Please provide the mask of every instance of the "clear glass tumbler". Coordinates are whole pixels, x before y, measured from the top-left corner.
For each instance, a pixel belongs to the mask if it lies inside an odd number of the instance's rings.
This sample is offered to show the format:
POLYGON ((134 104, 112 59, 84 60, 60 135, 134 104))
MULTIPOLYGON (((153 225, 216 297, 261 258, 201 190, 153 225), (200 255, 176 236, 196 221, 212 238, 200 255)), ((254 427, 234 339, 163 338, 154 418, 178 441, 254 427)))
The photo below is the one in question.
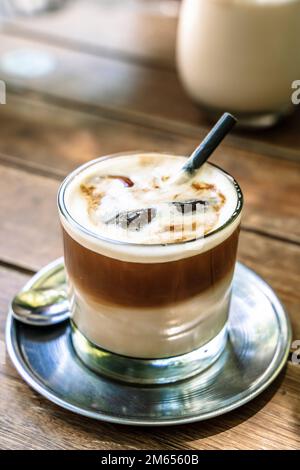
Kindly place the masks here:
POLYGON ((112 240, 91 232, 71 216, 67 201, 69 188, 82 173, 116 156, 110 156, 87 163, 70 174, 61 185, 58 196, 58 205, 64 240, 64 256, 69 285, 69 297, 72 316, 72 339, 75 350, 84 363, 95 371, 121 380, 146 384, 174 382, 191 376, 210 366, 221 355, 227 340, 227 324, 230 302, 232 279, 235 265, 243 198, 238 184, 231 176, 214 166, 230 183, 236 195, 236 207, 227 221, 220 227, 205 235, 203 239, 169 245, 162 244, 148 245, 112 240))

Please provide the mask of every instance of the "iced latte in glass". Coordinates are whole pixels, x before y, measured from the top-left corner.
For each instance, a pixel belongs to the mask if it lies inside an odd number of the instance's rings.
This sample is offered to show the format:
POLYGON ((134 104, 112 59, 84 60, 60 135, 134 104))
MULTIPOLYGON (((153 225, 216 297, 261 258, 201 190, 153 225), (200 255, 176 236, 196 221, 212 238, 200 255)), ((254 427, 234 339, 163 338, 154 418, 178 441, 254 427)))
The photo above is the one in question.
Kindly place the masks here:
POLYGON ((185 157, 155 153, 135 153, 109 156, 89 162, 69 175, 60 188, 58 199, 60 217, 63 230, 65 264, 69 285, 69 295, 72 317, 72 341, 78 356, 93 370, 117 379, 141 383, 165 383, 183 379, 193 375, 208 367, 218 358, 225 346, 227 337, 226 327, 229 311, 232 279, 235 265, 242 206, 242 192, 232 177, 216 166, 206 163, 194 176, 184 183, 173 183, 173 177, 186 161, 185 157))

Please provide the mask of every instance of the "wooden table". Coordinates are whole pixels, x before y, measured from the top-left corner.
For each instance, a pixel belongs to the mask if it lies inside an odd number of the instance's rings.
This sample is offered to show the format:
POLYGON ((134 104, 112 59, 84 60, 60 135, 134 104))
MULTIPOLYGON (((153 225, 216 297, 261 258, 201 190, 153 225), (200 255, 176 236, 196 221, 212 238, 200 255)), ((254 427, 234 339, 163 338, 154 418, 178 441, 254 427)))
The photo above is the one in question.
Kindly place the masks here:
MULTIPOLYGON (((35 18, 19 19, 5 24, 0 43, 0 76, 7 84, 7 105, 0 105, 0 216, 1 342, 3 342, 7 306, 12 296, 35 271, 63 253, 56 211, 56 193, 60 181, 71 169, 93 157, 118 151, 139 149, 166 151, 187 154, 199 142, 209 125, 200 109, 187 98, 177 78, 174 59, 174 46, 178 4, 175 0, 148 1, 130 8, 125 2, 73 2, 64 10, 35 18), (18 77, 4 70, 3 60, 9 52, 20 48, 43 50, 55 59, 56 69, 50 74, 33 78, 18 77)), ((140 429, 97 422, 67 412, 47 401, 32 390, 20 379, 8 357, 3 362, 3 353, 0 368, 0 447, 6 449, 295 449, 300 447, 300 366, 289 361, 285 369, 271 387, 250 403, 235 411, 210 421, 170 428, 150 428, 140 429)), ((300 107, 283 124, 265 132, 234 132, 215 154, 214 160, 237 178, 244 191, 246 202, 238 259, 255 270, 269 282, 286 306, 292 322, 294 339, 300 339, 300 233, 299 218, 300 196, 300 107)))

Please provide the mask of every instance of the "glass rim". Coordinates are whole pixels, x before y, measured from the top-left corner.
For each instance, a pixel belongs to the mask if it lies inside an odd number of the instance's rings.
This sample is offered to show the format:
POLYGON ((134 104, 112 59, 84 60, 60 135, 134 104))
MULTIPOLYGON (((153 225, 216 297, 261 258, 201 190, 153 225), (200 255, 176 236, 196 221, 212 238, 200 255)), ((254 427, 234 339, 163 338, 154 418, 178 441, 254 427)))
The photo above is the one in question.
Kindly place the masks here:
POLYGON ((65 193, 68 186, 74 179, 79 174, 86 169, 103 160, 106 160, 110 158, 142 154, 147 155, 156 154, 158 155, 181 156, 183 155, 172 154, 164 152, 138 151, 132 151, 120 152, 98 157, 83 164, 78 167, 66 176, 59 187, 57 197, 57 204, 59 213, 70 225, 75 227, 80 232, 94 239, 111 244, 135 246, 145 247, 158 246, 162 247, 176 245, 184 245, 195 242, 202 239, 207 239, 227 228, 229 226, 235 221, 242 211, 244 200, 243 194, 241 189, 235 178, 216 164, 207 161, 206 163, 220 170, 230 181, 234 187, 237 195, 237 204, 232 214, 221 226, 210 232, 198 238, 174 243, 137 243, 113 239, 95 233, 83 226, 71 215, 66 206, 65 201, 65 193))

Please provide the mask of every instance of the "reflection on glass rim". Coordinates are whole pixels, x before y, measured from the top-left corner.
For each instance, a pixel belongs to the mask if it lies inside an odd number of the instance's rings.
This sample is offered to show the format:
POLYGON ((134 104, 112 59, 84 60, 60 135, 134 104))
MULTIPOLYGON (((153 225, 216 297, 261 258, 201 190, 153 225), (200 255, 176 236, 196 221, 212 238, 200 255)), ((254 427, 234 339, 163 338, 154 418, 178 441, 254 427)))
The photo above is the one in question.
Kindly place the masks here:
MULTIPOLYGON (((207 161, 207 164, 216 168, 222 172, 231 182, 236 192, 237 198, 237 204, 230 218, 228 218, 224 224, 217 228, 198 238, 172 243, 139 243, 131 242, 109 238, 91 231, 77 221, 71 214, 65 204, 65 193, 68 186, 74 179, 78 175, 83 171, 92 166, 100 162, 111 158, 141 154, 146 155, 157 154, 164 155, 163 153, 157 152, 152 152, 135 151, 131 152, 121 152, 96 158, 80 166, 72 172, 65 178, 60 187, 58 193, 57 201, 59 212, 70 225, 75 227, 80 232, 94 239, 112 244, 149 247, 154 246, 186 245, 187 244, 192 243, 200 239, 207 239, 220 232, 223 230, 236 220, 241 212, 243 205, 243 195, 240 187, 236 180, 232 176, 217 165, 207 161)), ((175 157, 179 155, 174 155, 175 157)))

